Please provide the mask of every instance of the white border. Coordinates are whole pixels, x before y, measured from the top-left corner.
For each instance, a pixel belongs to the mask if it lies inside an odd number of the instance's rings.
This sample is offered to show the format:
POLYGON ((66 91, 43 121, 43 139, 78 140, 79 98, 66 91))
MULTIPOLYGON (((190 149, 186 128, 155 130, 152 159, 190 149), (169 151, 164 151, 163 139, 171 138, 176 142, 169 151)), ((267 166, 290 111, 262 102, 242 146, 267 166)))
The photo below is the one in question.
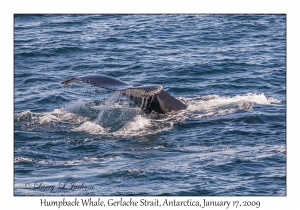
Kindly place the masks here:
MULTIPOLYGON (((40 209, 40 198, 47 198, 45 197, 13 197, 13 190, 13 102, 13 15, 16 13, 213 13, 282 13, 287 14, 287 120, 287 196, 281 197, 211 197, 207 199, 222 200, 261 200, 262 206, 258 209, 279 209, 293 207, 299 208, 298 195, 299 183, 297 179, 299 176, 299 157, 297 156, 299 149, 299 140, 296 136, 298 127, 299 127, 297 118, 299 114, 297 101, 299 88, 297 86, 299 79, 297 72, 299 69, 299 39, 300 35, 299 32, 300 20, 297 1, 259 0, 246 1, 238 0, 229 1, 221 0, 200 1, 192 0, 167 0, 143 0, 93 0, 75 1, 51 0, 53 1, 23 0, 4 0, 1 4, 1 17, 0 21, 1 25, 0 41, 1 45, 1 100, 1 151, 1 177, 0 181, 1 205, 10 209, 18 209, 26 207, 33 209, 40 209)), ((62 197, 54 197, 58 200, 62 197)), ((53 200, 53 196, 49 198, 53 200)))

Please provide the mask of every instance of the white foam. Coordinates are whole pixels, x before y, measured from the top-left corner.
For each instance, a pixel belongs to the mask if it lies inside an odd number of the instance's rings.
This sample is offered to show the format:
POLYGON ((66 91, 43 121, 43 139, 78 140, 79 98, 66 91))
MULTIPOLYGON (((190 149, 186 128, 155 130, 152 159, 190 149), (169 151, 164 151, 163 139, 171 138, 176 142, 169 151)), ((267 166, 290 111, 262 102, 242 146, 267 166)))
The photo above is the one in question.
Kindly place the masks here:
POLYGON ((58 122, 59 120, 59 118, 51 113, 46 113, 38 117, 39 122, 41 123, 39 124, 45 124, 58 122))
POLYGON ((28 110, 25 111, 14 115, 14 119, 17 121, 31 121, 32 117, 32 113, 28 110))
POLYGON ((63 109, 55 109, 55 110, 51 112, 33 113, 29 111, 25 111, 21 113, 17 114, 15 114, 15 120, 20 121, 25 121, 29 122, 33 124, 39 124, 60 123, 58 122, 73 124, 77 124, 79 123, 84 122, 88 119, 86 117, 82 117, 82 116, 67 112, 63 109))
POLYGON ((15 157, 14 159, 14 163, 23 162, 36 162, 36 160, 32 158, 20 157, 15 157))
POLYGON ((74 124, 78 124, 84 122, 89 119, 86 117, 85 117, 72 113, 67 112, 61 109, 56 109, 52 112, 48 114, 53 115, 55 115, 57 118, 57 122, 60 122, 74 124))
POLYGON ((131 135, 129 136, 135 135, 139 135, 145 133, 147 133, 147 127, 151 126, 151 120, 140 115, 138 115, 130 121, 125 124, 121 129, 113 133, 116 135, 126 135, 124 136, 131 135))
POLYGON ((248 94, 241 96, 238 95, 232 98, 228 98, 231 99, 233 101, 239 102, 240 101, 252 102, 258 104, 266 104, 277 103, 281 103, 281 101, 273 98, 271 97, 266 97, 263 93, 259 94, 253 93, 248 93, 248 94))
POLYGON ((93 161, 98 161, 99 159, 100 158, 92 157, 84 157, 83 159, 86 161, 95 162, 93 161))
POLYGON ((263 104, 267 105, 275 103, 282 103, 278 100, 273 98, 268 98, 263 94, 250 93, 241 96, 239 95, 232 97, 227 97, 215 95, 211 95, 189 99, 185 98, 182 99, 188 104, 188 111, 193 112, 198 112, 196 118, 207 116, 217 115, 223 115, 232 113, 238 110, 252 110, 255 103, 256 104, 263 104))
POLYGON ((100 125, 93 122, 88 121, 86 122, 85 122, 78 127, 71 130, 77 132, 83 132, 81 131, 86 132, 92 134, 104 134, 108 132, 102 127, 100 125))
POLYGON ((61 122, 63 123, 76 124, 84 122, 88 119, 87 118, 76 114, 67 112, 61 109, 55 109, 53 112, 45 113, 39 116, 39 119, 40 123, 45 123, 50 122, 57 123, 61 122))
MULTIPOLYGON (((18 157, 14 158, 14 160, 15 163, 24 162, 29 162, 36 163, 44 165, 50 165, 48 164, 55 165, 81 165, 83 161, 84 160, 77 160, 61 161, 52 161, 54 160, 48 161, 35 159, 31 158, 22 157, 18 157)), ((85 161, 92 161, 92 159, 86 160, 85 158, 85 161)))

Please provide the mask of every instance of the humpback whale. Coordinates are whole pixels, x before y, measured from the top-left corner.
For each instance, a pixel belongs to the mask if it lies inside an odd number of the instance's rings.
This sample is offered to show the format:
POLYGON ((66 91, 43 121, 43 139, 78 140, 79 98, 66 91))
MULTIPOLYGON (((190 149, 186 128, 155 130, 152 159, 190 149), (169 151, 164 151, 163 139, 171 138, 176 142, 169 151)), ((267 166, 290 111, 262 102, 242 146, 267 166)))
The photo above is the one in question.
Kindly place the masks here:
POLYGON ((150 84, 146 85, 139 85, 133 86, 129 84, 112 77, 101 75, 89 75, 83 76, 68 79, 60 83, 66 85, 74 82, 81 81, 102 88, 114 91, 118 91, 127 97, 140 107, 143 112, 148 113, 155 112, 159 114, 164 114, 173 111, 178 111, 186 109, 188 105, 186 105, 163 90, 163 86, 159 85, 150 84))

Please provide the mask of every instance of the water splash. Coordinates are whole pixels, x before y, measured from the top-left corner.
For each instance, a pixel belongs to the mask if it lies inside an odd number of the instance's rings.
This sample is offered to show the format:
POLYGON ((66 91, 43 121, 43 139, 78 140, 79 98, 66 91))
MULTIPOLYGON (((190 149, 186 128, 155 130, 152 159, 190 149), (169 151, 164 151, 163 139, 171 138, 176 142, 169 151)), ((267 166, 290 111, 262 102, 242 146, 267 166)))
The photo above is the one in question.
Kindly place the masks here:
POLYGON ((61 109, 62 110, 68 112, 75 113, 79 113, 81 109, 82 110, 86 108, 86 107, 85 103, 80 99, 79 99, 73 103, 66 106, 61 109))
POLYGON ((240 110, 252 111, 255 104, 272 105, 282 103, 275 98, 267 97, 263 94, 249 93, 243 96, 238 95, 231 97, 227 97, 215 95, 211 95, 191 98, 179 98, 188 105, 188 109, 163 115, 159 115, 154 113, 148 115, 141 112, 139 107, 130 107, 128 98, 123 99, 121 93, 116 91, 111 97, 98 106, 93 103, 86 103, 81 100, 78 100, 60 109, 56 109, 52 112, 34 113, 27 111, 21 113, 15 114, 15 121, 26 126, 29 129, 42 127, 50 124, 54 130, 59 123, 70 125, 68 128, 73 132, 84 132, 92 134, 98 134, 118 136, 132 136, 153 134, 172 129, 176 123, 183 123, 188 119, 195 119, 211 117, 222 115, 227 115, 240 110))
POLYGON ((142 116, 140 115, 138 115, 130 121, 125 124, 121 129, 115 132, 114 131, 114 135, 127 136, 134 136, 148 133, 150 133, 148 132, 152 130, 148 128, 153 125, 150 119, 142 116))
POLYGON ((93 122, 88 121, 86 122, 85 122, 78 127, 73 129, 72 130, 72 131, 77 132, 86 132, 92 134, 104 134, 109 132, 107 131, 101 126, 93 122))
POLYGON ((188 108, 187 112, 190 112, 196 118, 200 118, 209 116, 224 115, 229 114, 235 112, 239 110, 249 110, 249 111, 253 110, 254 105, 257 104, 268 105, 281 103, 281 101, 270 97, 266 97, 263 93, 259 94, 254 93, 250 93, 241 96, 237 95, 233 97, 227 97, 215 95, 211 95, 199 97, 191 98, 182 98, 183 101, 188 104, 188 108))
POLYGON ((100 109, 100 111, 96 120, 95 119, 95 123, 99 124, 104 123, 104 119, 103 116, 106 111, 116 102, 119 100, 120 96, 120 91, 115 91, 113 95, 107 100, 105 101, 103 106, 100 109))

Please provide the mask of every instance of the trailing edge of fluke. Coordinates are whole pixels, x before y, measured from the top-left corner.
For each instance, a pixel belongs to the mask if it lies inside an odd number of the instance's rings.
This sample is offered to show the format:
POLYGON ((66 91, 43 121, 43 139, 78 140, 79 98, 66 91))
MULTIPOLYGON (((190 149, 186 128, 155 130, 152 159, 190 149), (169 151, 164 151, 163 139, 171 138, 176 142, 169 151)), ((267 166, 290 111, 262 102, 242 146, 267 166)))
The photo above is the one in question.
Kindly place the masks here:
POLYGON ((178 111, 186 109, 188 105, 186 105, 163 90, 163 87, 160 85, 154 85, 150 84, 148 85, 143 85, 133 86, 129 84, 112 77, 101 75, 89 75, 85 76, 82 76, 69 79, 62 82, 62 84, 66 85, 74 82, 81 81, 102 88, 115 91, 119 91, 133 101, 146 113, 150 113, 153 111, 157 113, 162 114, 167 113, 173 111, 178 111))

